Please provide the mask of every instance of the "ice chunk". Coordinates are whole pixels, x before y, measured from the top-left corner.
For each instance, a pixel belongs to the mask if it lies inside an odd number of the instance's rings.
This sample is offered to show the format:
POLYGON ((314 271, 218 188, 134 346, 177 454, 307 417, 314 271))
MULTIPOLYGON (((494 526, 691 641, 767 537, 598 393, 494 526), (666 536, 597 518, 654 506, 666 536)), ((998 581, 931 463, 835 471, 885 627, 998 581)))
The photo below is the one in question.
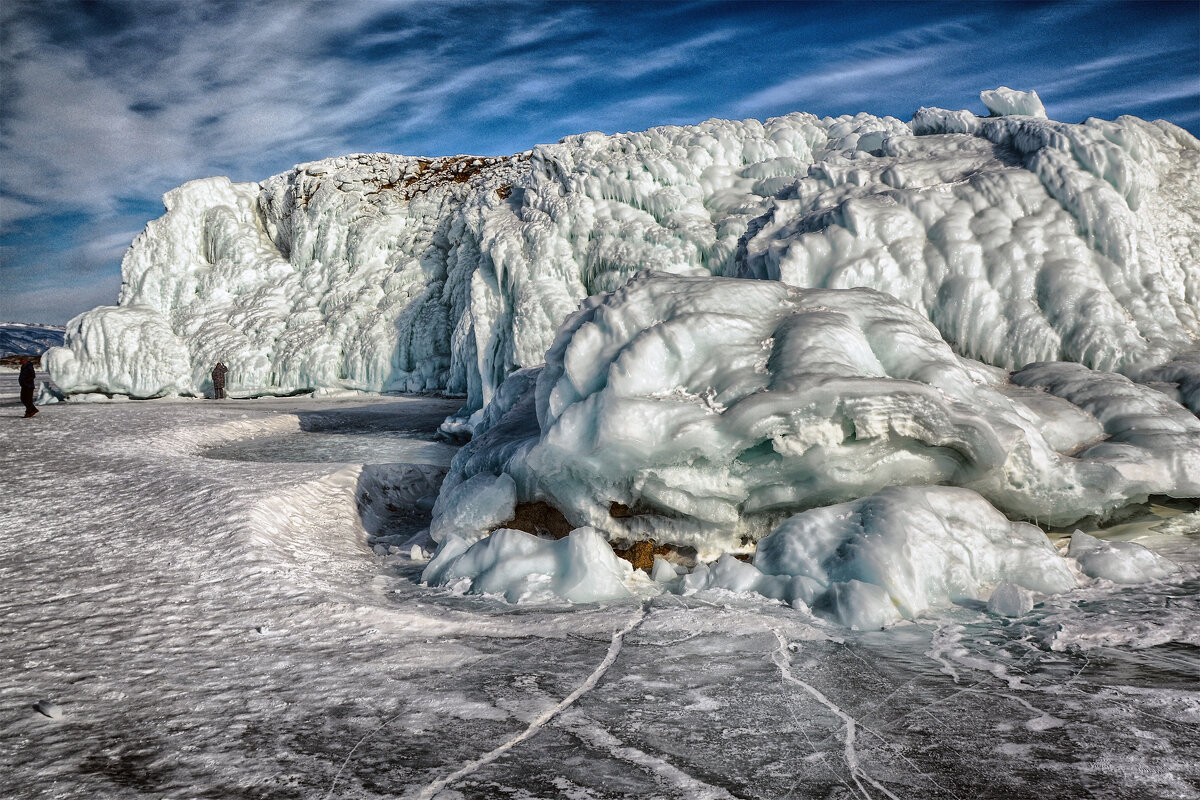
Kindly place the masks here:
POLYGON ((1101 578, 1124 584, 1136 584, 1166 577, 1179 569, 1175 563, 1149 550, 1136 542, 1114 541, 1104 541, 1076 529, 1071 537, 1068 555, 1077 561, 1082 572, 1090 577, 1101 578))
POLYGON ((990 613, 1007 617, 1020 617, 1033 610, 1034 602, 1032 593, 1025 589, 1007 581, 1002 581, 992 593, 987 602, 987 609, 990 613))
POLYGON ((654 559, 651 575, 652 580, 661 583, 671 583, 676 581, 679 577, 679 573, 675 566, 661 557, 656 555, 654 559))
POLYGON ((524 532, 510 529, 501 529, 472 545, 454 534, 447 535, 422 575, 422 581, 431 585, 447 585, 466 580, 469 592, 479 594, 503 594, 510 603, 525 600, 540 601, 552 596, 574 602, 593 602, 616 599, 630 595, 623 582, 632 573, 629 564, 617 558, 608 543, 600 533, 590 528, 579 528, 561 540, 544 540, 524 532))
POLYGON ((64 715, 60 706, 56 703, 52 701, 43 699, 36 702, 32 707, 36 711, 44 716, 54 720, 61 720, 64 715))
POLYGON ((789 579, 771 575, 764 575, 761 571, 751 564, 742 561, 727 553, 711 565, 701 563, 689 573, 684 575, 677 588, 680 594, 687 595, 703 590, 717 588, 738 593, 756 593, 771 598, 792 601, 794 592, 790 591, 791 583, 789 579))
POLYGON ((997 116, 1018 115, 1030 116, 1043 119, 1047 118, 1044 107, 1036 91, 1023 92, 1002 86, 994 90, 987 90, 980 93, 980 98, 991 113, 997 116))

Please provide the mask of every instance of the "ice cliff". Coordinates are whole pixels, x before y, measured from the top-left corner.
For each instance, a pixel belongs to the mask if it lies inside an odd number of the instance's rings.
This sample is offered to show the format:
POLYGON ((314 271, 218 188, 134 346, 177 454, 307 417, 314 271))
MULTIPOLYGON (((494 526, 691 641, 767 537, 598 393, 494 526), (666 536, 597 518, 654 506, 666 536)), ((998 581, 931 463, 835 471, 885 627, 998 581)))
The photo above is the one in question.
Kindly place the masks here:
POLYGON ((140 397, 204 393, 212 363, 227 363, 230 394, 287 393, 323 387, 393 390, 443 389, 468 395, 465 413, 479 412, 509 372, 541 363, 560 323, 586 297, 616 288, 643 268, 681 275, 768 278, 807 288, 869 287, 892 295, 930 321, 958 354, 1008 369, 1058 359, 1130 374, 1164 364, 1196 346, 1200 289, 1200 142, 1172 124, 1131 118, 1070 124, 1046 120, 1036 96, 999 89, 983 96, 994 117, 922 108, 911 122, 865 114, 822 119, 799 112, 765 121, 720 121, 607 136, 589 132, 507 158, 415 158, 382 154, 348 156, 307 164, 259 183, 234 184, 221 177, 191 182, 165 195, 166 214, 148 225, 125 256, 120 304, 88 312, 70 323, 65 346, 46 357, 53 378, 65 391, 122 393, 140 397))

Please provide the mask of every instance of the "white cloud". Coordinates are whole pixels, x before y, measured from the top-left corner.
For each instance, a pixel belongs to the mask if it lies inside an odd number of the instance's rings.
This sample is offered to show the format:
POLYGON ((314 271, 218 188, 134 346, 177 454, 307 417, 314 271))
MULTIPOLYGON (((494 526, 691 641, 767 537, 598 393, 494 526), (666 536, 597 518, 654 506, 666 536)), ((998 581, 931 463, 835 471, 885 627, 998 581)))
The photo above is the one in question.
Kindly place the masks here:
POLYGON ((800 75, 752 94, 735 105, 739 114, 760 114, 774 111, 803 109, 807 101, 822 100, 831 95, 837 95, 845 99, 854 99, 855 95, 876 91, 877 85, 933 66, 939 58, 933 52, 924 52, 897 56, 882 56, 859 61, 830 64, 816 71, 800 75))

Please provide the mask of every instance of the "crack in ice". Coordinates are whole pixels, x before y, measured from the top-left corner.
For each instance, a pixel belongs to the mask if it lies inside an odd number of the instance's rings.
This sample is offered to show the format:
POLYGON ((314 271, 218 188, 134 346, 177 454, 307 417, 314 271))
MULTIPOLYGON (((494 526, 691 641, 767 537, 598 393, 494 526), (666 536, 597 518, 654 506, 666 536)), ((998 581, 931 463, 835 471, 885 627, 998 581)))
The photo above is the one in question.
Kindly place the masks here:
POLYGON ((863 797, 871 800, 871 795, 862 784, 861 778, 892 800, 900 800, 896 796, 862 770, 859 764, 855 744, 857 723, 854 718, 843 710, 817 689, 792 674, 787 653, 788 642, 778 629, 770 628, 779 643, 779 647, 772 655, 772 659, 778 668, 783 679, 798 686, 842 720, 844 726, 843 747, 843 756, 849 770, 851 778, 863 797))
POLYGON ((736 800, 736 796, 723 788, 708 784, 682 770, 666 760, 623 742, 602 726, 579 714, 573 721, 568 715, 555 723, 557 727, 562 727, 586 744, 609 751, 613 756, 622 761, 639 766, 656 777, 682 791, 684 796, 696 800, 736 800))
POLYGON ((514 747, 533 736, 543 727, 595 686, 615 661, 621 651, 624 637, 642 624, 648 613, 644 605, 623 628, 614 633, 606 655, 588 677, 572 692, 552 708, 539 715, 520 733, 477 759, 466 764, 450 775, 436 780, 428 785, 418 794, 414 796, 417 800, 430 800, 445 788, 499 758, 514 747))

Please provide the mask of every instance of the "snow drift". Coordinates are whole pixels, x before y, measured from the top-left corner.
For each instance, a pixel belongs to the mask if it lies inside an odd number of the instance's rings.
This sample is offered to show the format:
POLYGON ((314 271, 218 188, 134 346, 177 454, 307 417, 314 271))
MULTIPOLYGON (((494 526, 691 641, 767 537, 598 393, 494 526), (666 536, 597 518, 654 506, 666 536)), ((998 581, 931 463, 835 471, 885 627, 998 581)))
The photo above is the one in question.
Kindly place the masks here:
POLYGON ((1076 125, 1046 120, 1037 96, 999 89, 983 96, 996 117, 922 108, 910 123, 863 114, 823 119, 799 112, 761 122, 721 120, 610 136, 589 132, 507 158, 414 158, 382 154, 346 156, 303 165, 259 183, 234 184, 223 178, 194 181, 165 195, 166 214, 138 236, 124 259, 120 305, 91 311, 70 324, 65 348, 52 350, 46 360, 55 382, 69 393, 96 391, 144 396, 204 392, 213 362, 226 362, 230 394, 286 393, 322 387, 386 390, 440 389, 468 395, 463 415, 477 414, 512 370, 540 364, 560 322, 586 297, 614 289, 643 268, 683 275, 769 278, 808 288, 868 287, 891 294, 932 322, 959 354, 1007 368, 1060 359, 1133 375, 1195 348, 1200 280, 1194 248, 1200 237, 1200 143, 1172 124, 1125 117, 1076 125))

